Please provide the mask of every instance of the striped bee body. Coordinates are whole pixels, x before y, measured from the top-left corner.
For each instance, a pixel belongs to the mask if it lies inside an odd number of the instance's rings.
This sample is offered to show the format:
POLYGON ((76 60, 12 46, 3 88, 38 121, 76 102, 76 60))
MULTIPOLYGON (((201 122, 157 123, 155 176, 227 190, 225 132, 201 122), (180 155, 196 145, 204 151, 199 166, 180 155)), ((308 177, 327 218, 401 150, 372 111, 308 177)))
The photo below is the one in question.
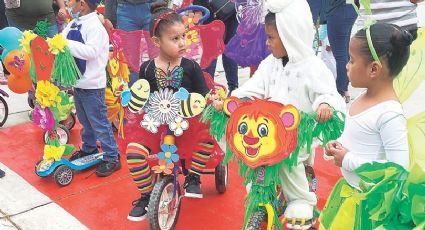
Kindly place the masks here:
POLYGON ((130 112, 135 113, 136 113, 142 110, 147 101, 149 97, 150 91, 150 86, 148 81, 144 79, 139 79, 132 85, 130 89, 131 95, 131 99, 128 105, 130 112))
POLYGON ((186 99, 181 101, 180 104, 180 115, 185 118, 190 118, 199 115, 203 110, 206 106, 206 101, 204 97, 200 94, 196 93, 190 93, 186 99))

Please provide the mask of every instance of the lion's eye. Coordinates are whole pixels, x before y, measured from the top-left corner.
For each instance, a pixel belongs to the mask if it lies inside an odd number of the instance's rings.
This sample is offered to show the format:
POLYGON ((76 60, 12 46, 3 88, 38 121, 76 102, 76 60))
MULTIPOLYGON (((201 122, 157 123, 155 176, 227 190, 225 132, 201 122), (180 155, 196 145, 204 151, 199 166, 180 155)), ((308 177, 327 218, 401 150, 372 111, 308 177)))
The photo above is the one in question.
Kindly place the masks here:
POLYGON ((258 127, 258 134, 261 136, 259 137, 264 137, 268 135, 268 128, 266 124, 260 124, 258 127))
POLYGON ((241 134, 245 134, 247 132, 248 128, 246 123, 244 122, 243 122, 239 125, 238 130, 238 132, 241 134))

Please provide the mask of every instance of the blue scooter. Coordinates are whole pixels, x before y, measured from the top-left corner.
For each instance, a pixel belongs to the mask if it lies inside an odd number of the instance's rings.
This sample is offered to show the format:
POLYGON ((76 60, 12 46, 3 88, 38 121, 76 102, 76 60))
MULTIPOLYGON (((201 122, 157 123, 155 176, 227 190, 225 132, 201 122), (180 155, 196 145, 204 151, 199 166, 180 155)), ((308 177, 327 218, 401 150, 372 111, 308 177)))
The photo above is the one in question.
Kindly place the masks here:
POLYGON ((38 176, 43 177, 47 177, 53 174, 54 179, 57 184, 62 187, 66 186, 70 184, 73 178, 74 174, 73 170, 78 171, 86 169, 99 163, 102 161, 103 153, 102 152, 80 158, 70 161, 62 157, 59 161, 49 160, 41 160, 36 163, 35 168, 35 172, 38 176))

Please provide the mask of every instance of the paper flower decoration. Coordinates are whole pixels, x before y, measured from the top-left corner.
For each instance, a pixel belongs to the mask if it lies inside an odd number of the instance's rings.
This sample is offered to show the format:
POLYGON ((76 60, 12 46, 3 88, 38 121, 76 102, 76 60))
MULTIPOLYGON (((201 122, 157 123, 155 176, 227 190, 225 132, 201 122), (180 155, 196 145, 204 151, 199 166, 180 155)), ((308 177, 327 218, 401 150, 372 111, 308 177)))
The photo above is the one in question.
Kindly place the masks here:
POLYGON ((142 128, 146 129, 147 130, 152 133, 156 133, 158 132, 158 128, 160 125, 160 123, 154 119, 148 114, 145 114, 143 118, 143 119, 140 124, 142 128))
POLYGON ((25 32, 24 30, 22 37, 19 41, 20 41, 20 46, 23 48, 21 49, 27 53, 31 53, 31 50, 30 43, 33 39, 37 37, 37 35, 32 32, 33 31, 27 30, 25 32))
POLYGON ((58 94, 60 90, 59 89, 59 88, 48 81, 44 80, 37 82, 37 87, 36 91, 35 96, 38 102, 41 106, 43 108, 49 107, 57 103, 61 103, 61 98, 58 94))
POLYGON ((43 159, 46 160, 52 159, 55 161, 59 161, 61 158, 65 150, 65 146, 61 146, 45 145, 44 148, 44 152, 43 159))
POLYGON ((179 155, 175 152, 177 151, 177 147, 174 145, 172 145, 162 144, 161 147, 162 152, 159 152, 158 155, 158 159, 161 160, 165 160, 165 164, 168 165, 178 161, 179 159, 179 155))
POLYGON ((163 173, 168 175, 171 174, 175 164, 171 163, 167 165, 165 164, 165 160, 160 160, 158 161, 159 165, 155 166, 152 167, 152 170, 156 173, 163 173))
POLYGON ((189 46, 193 43, 195 43, 199 42, 199 36, 197 31, 195 30, 191 30, 186 33, 186 45, 189 46))
POLYGON ((67 41, 61 34, 57 34, 52 38, 47 38, 47 42, 49 46, 49 50, 52 54, 57 55, 61 52, 64 52, 68 42, 67 41))
POLYGON ((188 121, 179 116, 177 116, 174 121, 169 124, 169 127, 172 132, 173 130, 174 135, 177 136, 181 136, 183 133, 183 131, 188 129, 189 125, 188 121))
POLYGON ((202 16, 202 13, 200 12, 195 13, 191 12, 187 15, 183 16, 183 21, 185 26, 189 28, 191 28, 197 24, 202 16))
POLYGON ((158 121, 162 124, 168 124, 174 121, 178 115, 180 108, 180 100, 174 97, 173 91, 167 88, 165 88, 155 92, 154 93, 149 100, 149 111, 150 117, 157 121, 158 121))
POLYGON ((32 119, 34 123, 43 129, 43 130, 50 131, 55 127, 55 121, 54 116, 52 112, 49 108, 42 108, 37 105, 32 112, 32 119))

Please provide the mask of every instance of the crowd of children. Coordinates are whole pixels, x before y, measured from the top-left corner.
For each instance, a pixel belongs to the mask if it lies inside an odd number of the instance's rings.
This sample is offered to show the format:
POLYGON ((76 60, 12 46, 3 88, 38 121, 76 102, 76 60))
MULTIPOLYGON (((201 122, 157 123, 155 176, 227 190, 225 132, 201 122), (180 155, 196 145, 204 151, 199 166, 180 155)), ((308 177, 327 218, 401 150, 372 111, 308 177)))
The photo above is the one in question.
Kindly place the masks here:
MULTIPOLYGON (((335 74, 345 71, 353 87, 366 89, 352 104, 346 113, 345 129, 341 137, 326 144, 325 152, 341 170, 343 177, 335 187, 320 218, 322 228, 331 229, 343 226, 335 215, 343 203, 339 196, 343 184, 355 190, 361 190, 359 183, 360 179, 355 170, 364 164, 372 162, 392 162, 409 169, 409 158, 406 121, 403 110, 393 87, 393 81, 409 60, 409 47, 416 35, 412 27, 405 29, 396 25, 384 23, 376 23, 358 31, 349 43, 349 61, 332 72, 316 55, 312 46, 314 37, 312 16, 307 1, 295 0, 269 0, 264 3, 268 13, 265 17, 265 28, 267 35, 267 45, 271 53, 258 67, 252 78, 232 91, 231 95, 240 98, 252 98, 267 99, 285 104, 291 104, 306 113, 317 112, 317 122, 325 122, 331 118, 334 110, 345 112, 344 94, 346 90, 337 90, 335 74)), ((95 171, 98 176, 108 176, 121 168, 120 155, 107 114, 105 102, 106 68, 109 52, 109 39, 107 31, 95 11, 101 0, 68 0, 67 5, 68 12, 72 19, 61 33, 68 39, 68 46, 83 76, 75 85, 74 96, 78 120, 83 125, 82 148, 71 156, 73 160, 98 152, 97 140, 100 144, 104 153, 102 162, 95 171)), ((155 45, 159 50, 159 56, 141 64, 138 78, 148 80, 152 93, 161 89, 160 72, 179 77, 178 84, 165 87, 177 92, 181 86, 191 93, 198 93, 205 97, 209 91, 201 68, 197 62, 183 57, 186 49, 186 28, 180 15, 167 8, 151 9, 150 34, 155 45)), ((127 219, 141 222, 146 216, 150 194, 154 186, 153 175, 147 161, 150 154, 158 152, 166 127, 159 127, 160 132, 154 133, 141 129, 136 137, 131 137, 126 152, 127 164, 131 175, 141 195, 134 203, 127 219)), ((312 224, 313 214, 317 201, 316 195, 310 191, 304 168, 306 164, 314 167, 314 155, 301 152, 295 167, 290 170, 286 165, 279 172, 287 205, 284 215, 288 228, 308 229, 312 224)), ((202 147, 193 150, 192 163, 184 183, 185 197, 202 198, 200 176, 212 151, 212 143, 192 137, 191 144, 202 147)), ((193 134, 209 127, 194 120, 190 120, 193 134)), ((187 135, 176 138, 176 143, 188 141, 187 135)), ((213 102, 217 111, 222 109, 222 102, 213 102)), ((122 17, 123 9, 120 5, 118 17, 122 17)), ((325 47, 322 53, 331 51, 325 47)), ((331 63, 335 68, 335 61, 331 59, 331 63)), ((0 169, 0 178, 4 175, 0 169)), ((350 230, 353 226, 344 226, 350 230)), ((348 4, 343 7, 354 7, 348 4)))

